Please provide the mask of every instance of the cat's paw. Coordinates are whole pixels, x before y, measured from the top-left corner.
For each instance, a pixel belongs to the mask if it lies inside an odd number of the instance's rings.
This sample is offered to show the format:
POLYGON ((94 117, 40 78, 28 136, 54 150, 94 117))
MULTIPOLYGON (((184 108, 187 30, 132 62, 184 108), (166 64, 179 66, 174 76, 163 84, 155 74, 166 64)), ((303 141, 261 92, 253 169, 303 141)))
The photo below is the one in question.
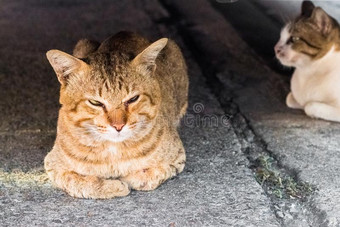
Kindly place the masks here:
POLYGON ((129 187, 127 183, 119 180, 106 180, 102 181, 104 182, 102 186, 98 191, 98 197, 96 198, 105 199, 110 198, 127 196, 130 192, 130 191, 129 187))
POLYGON ((59 178, 54 181, 56 185, 64 190, 69 194, 74 197, 80 198, 103 199, 125 196, 129 194, 130 190, 128 184, 119 180, 109 180, 100 178, 96 176, 84 176, 72 171, 73 172, 66 172, 59 174, 59 178))
POLYGON ((287 96, 286 99, 286 104, 289 108, 296 109, 303 109, 303 106, 302 106, 297 102, 292 93, 291 91, 287 96))
POLYGON ((322 109, 319 103, 310 102, 312 103, 308 103, 305 107, 304 110, 306 114, 307 115, 312 118, 320 118, 320 116, 322 113, 322 109))
POLYGON ((134 190, 148 191, 156 189, 157 187, 167 179, 166 174, 161 171, 157 169, 149 168, 147 168, 133 173, 121 179, 123 181, 127 182, 131 188, 136 189, 134 190))
POLYGON ((305 113, 309 116, 313 118, 317 118, 326 120, 340 122, 340 109, 337 107, 332 106, 328 104, 319 102, 309 102, 305 107, 305 113))
POLYGON ((70 192, 69 190, 69 194, 75 197, 83 198, 100 199, 110 199, 116 197, 120 197, 127 196, 130 192, 130 190, 128 184, 119 180, 107 180, 99 179, 101 180, 96 179, 98 180, 92 185, 87 188, 83 188, 82 192, 81 190, 77 191, 79 193, 70 192))

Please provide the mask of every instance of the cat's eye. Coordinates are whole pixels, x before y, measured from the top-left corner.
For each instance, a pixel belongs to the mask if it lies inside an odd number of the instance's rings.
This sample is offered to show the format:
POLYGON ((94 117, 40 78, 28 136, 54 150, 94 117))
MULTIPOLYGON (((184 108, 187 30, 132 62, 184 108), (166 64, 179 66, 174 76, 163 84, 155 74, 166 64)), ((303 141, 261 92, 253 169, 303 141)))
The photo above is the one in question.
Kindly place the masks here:
POLYGON ((91 105, 100 107, 104 107, 104 104, 96 100, 90 100, 92 99, 88 100, 91 105))
POLYGON ((292 39, 293 42, 299 41, 300 39, 300 37, 293 36, 292 39))
POLYGON ((124 103, 126 104, 127 105, 128 105, 132 103, 137 101, 139 97, 139 95, 137 95, 133 97, 124 103))
POLYGON ((294 36, 293 35, 290 39, 290 41, 294 43, 300 40, 300 37, 294 36))

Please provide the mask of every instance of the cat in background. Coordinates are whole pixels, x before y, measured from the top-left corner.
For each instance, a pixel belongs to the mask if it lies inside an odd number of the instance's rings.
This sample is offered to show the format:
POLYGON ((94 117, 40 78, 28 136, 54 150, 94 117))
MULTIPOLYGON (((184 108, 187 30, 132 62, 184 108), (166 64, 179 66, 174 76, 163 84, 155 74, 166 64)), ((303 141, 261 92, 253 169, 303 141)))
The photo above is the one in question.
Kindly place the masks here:
POLYGON ((301 13, 294 21, 287 24, 282 30, 280 39, 274 48, 276 56, 283 65, 296 68, 291 80, 291 90, 286 99, 286 103, 288 107, 296 109, 303 109, 308 116, 327 120, 340 122, 340 27, 337 21, 326 13, 321 7, 315 7, 311 1, 303 1, 301 13))
POLYGON ((80 40, 75 47, 73 56, 58 50, 51 50, 47 52, 47 57, 54 70, 61 85, 60 94, 60 106, 56 140, 53 148, 45 158, 45 169, 50 179, 55 186, 62 189, 74 197, 102 199, 129 195, 130 189, 141 190, 152 190, 156 188, 163 182, 181 172, 184 168, 186 159, 185 151, 177 131, 180 120, 186 112, 188 95, 188 78, 186 65, 179 47, 171 40, 163 38, 151 44, 145 37, 129 32, 120 32, 101 43, 87 40, 80 40))

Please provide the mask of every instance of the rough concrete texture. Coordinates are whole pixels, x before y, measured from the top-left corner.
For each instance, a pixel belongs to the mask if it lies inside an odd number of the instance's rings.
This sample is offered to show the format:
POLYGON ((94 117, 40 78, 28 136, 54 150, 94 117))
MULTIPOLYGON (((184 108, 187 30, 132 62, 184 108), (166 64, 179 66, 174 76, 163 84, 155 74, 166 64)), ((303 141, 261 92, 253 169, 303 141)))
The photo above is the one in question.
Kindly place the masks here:
MULTIPOLYGON (((177 25, 186 37, 186 41, 196 53, 195 57, 200 64, 207 78, 211 79, 211 88, 226 111, 235 115, 232 121, 235 131, 243 131, 249 134, 238 134, 241 142, 250 143, 254 141, 260 141, 261 146, 257 147, 248 146, 245 153, 251 161, 252 153, 265 153, 277 161, 280 170, 297 181, 296 183, 310 183, 315 190, 313 194, 306 200, 295 200, 291 198, 283 200, 271 199, 274 205, 273 209, 281 212, 276 212, 278 218, 283 226, 340 226, 340 191, 339 187, 340 177, 339 167, 340 155, 339 124, 309 118, 301 111, 290 110, 285 105, 285 97, 288 93, 289 85, 287 78, 276 73, 264 66, 264 62, 253 53, 250 48, 243 43, 220 13, 211 8, 208 3, 204 2, 199 7, 193 6, 194 1, 179 2, 170 0, 165 2, 182 21, 177 25), (279 210, 279 205, 290 206, 290 211, 279 210), (295 220, 292 215, 297 207, 300 213, 295 220), (216 59, 213 65, 211 59, 216 59)), ((216 7, 229 7, 227 3, 218 5, 215 1, 210 1, 216 7)), ((271 197, 268 191, 267 195, 271 197)))
MULTIPOLYGON (((55 0, 51 1, 30 0, 26 1, 2 1, 0 11, 1 32, 0 37, 0 123, 0 140, 2 145, 0 149, 0 222, 2 226, 167 226, 280 226, 281 220, 277 219, 270 199, 255 179, 253 171, 249 167, 250 163, 242 150, 242 146, 232 126, 232 121, 225 121, 226 114, 216 98, 210 90, 190 44, 182 41, 183 36, 176 22, 182 22, 180 18, 176 19, 170 6, 154 1, 81 1, 55 0), (180 43, 188 60, 190 79, 190 101, 188 117, 195 119, 195 123, 187 121, 180 130, 187 153, 187 164, 183 173, 165 183, 157 190, 150 192, 140 192, 134 191, 127 197, 108 200, 95 200, 75 199, 52 187, 43 171, 43 158, 50 149, 54 141, 58 106, 58 83, 52 70, 45 57, 45 51, 55 48, 69 52, 78 39, 86 37, 101 40, 121 30, 131 30, 139 32, 153 39, 165 36, 172 38, 180 43), (218 119, 218 124, 207 124, 204 116, 212 116, 218 119), (192 109, 198 103, 204 105, 204 110, 192 109)), ((211 64, 218 62, 220 57, 232 58, 238 49, 232 46, 228 51, 214 59, 209 59, 214 53, 208 53, 206 61, 211 60, 211 64)), ((206 2, 188 2, 189 6, 186 10, 195 11, 204 7, 212 8, 206 2)), ((236 39, 237 45, 246 46, 229 26, 225 33, 236 39)), ((204 40, 215 34, 204 33, 203 28, 199 30, 200 38, 204 40)), ((215 14, 213 10, 211 15, 204 15, 214 21, 215 14)), ((239 67, 235 61, 234 68, 239 67)))

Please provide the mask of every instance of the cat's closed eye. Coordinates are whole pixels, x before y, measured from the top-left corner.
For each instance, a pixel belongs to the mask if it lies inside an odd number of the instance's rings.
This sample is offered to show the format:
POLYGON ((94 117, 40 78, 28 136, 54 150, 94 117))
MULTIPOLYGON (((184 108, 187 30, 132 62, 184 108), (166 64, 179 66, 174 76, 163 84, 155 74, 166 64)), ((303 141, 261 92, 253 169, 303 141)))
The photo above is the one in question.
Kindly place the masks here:
MULTIPOLYGON (((104 109, 105 105, 101 102, 93 99, 89 99, 88 102, 89 103, 93 106, 98 107, 103 107, 104 109)), ((128 106, 128 105, 133 103, 136 102, 139 98, 140 96, 138 95, 136 95, 123 103, 125 104, 123 105, 128 106)))
POLYGON ((99 107, 103 107, 106 106, 102 103, 96 100, 89 99, 88 101, 91 105, 99 107))
POLYGON ((125 103, 126 106, 137 101, 139 99, 139 95, 137 95, 133 97, 127 101, 125 103))

